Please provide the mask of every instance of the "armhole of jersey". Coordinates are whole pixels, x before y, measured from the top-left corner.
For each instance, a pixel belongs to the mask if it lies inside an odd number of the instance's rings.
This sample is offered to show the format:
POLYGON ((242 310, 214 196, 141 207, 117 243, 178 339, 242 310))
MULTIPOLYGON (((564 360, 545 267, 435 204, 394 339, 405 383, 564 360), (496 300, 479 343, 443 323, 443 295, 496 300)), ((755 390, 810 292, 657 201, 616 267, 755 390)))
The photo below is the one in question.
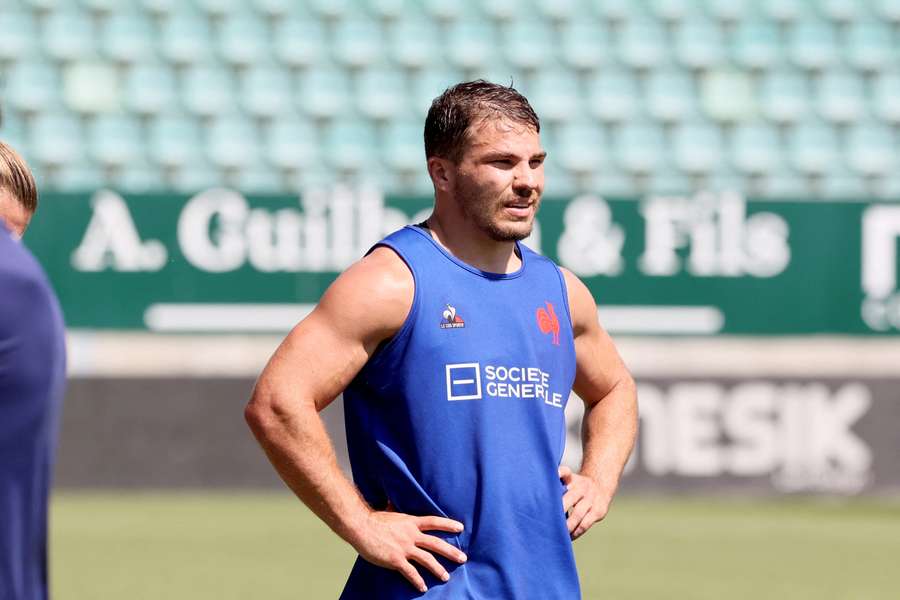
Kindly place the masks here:
POLYGON ((566 313, 574 339, 574 324, 572 319, 569 299, 567 286, 563 272, 557 264, 552 264, 559 278, 563 297, 565 304, 566 313))
POLYGON ((393 336, 379 345, 368 362, 367 366, 375 365, 380 362, 386 354, 404 338, 408 336, 418 313, 419 299, 419 290, 418 279, 415 270, 401 251, 388 241, 383 240, 372 247, 366 254, 367 255, 374 251, 377 247, 384 247, 389 249, 395 253, 403 262, 413 277, 414 293, 413 300, 408 313, 402 325, 393 336))

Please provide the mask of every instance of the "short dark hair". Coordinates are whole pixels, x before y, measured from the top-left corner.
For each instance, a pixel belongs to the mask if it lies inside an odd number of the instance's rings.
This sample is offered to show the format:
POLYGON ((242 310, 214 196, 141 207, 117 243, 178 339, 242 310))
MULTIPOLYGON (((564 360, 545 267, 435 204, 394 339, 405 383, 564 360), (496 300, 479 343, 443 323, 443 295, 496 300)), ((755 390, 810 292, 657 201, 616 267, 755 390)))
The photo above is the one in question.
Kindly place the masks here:
POLYGON ((439 96, 433 100, 425 121, 424 136, 426 159, 434 156, 448 159, 458 163, 462 157, 468 142, 469 127, 483 119, 501 117, 533 128, 536 132, 540 132, 540 120, 526 98, 511 86, 504 86, 480 79, 473 81, 460 83, 447 89, 439 96))
POLYGON ((24 159, 10 145, 0 141, 0 189, 7 189, 13 196, 28 212, 33 214, 37 208, 38 200, 37 187, 33 176, 24 159))

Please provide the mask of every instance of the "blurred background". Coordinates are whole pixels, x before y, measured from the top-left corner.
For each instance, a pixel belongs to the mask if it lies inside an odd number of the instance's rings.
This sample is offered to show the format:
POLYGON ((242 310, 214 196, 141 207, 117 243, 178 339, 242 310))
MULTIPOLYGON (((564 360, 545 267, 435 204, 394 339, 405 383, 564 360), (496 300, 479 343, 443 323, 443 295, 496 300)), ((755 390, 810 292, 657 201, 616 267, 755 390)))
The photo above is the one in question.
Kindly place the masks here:
MULTIPOLYGON (((514 85, 530 99, 542 120, 541 139, 547 150, 545 201, 530 245, 578 274, 597 297, 600 317, 638 380, 642 432, 609 518, 575 544, 586 598, 897 598, 900 586, 892 572, 900 544, 900 289, 897 260, 900 234, 900 0, 1 0, 0 5, 0 137, 23 153, 37 176, 42 201, 24 241, 40 259, 60 296, 68 325, 70 378, 58 456, 51 542, 53 588, 58 598, 336 598, 356 555, 284 489, 244 425, 241 411, 261 367, 290 327, 306 315, 335 276, 386 233, 428 215, 433 191, 424 166, 422 121, 432 99, 454 82, 478 78, 514 85)), ((565 463, 580 465, 580 403, 572 397, 565 463)), ((322 413, 346 467, 341 402, 322 413)))

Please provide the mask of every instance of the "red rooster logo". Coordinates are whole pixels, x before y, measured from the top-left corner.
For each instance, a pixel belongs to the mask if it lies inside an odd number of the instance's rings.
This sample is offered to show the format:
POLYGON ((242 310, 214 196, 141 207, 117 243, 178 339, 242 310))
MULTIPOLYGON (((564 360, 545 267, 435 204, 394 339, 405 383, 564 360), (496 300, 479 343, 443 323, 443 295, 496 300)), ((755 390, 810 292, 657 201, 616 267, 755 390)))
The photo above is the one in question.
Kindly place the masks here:
POLYGON ((536 310, 536 315, 538 326, 541 332, 545 334, 549 333, 553 333, 552 344, 559 346, 559 337, 560 325, 553 306, 551 302, 545 300, 546 309, 542 307, 536 310))

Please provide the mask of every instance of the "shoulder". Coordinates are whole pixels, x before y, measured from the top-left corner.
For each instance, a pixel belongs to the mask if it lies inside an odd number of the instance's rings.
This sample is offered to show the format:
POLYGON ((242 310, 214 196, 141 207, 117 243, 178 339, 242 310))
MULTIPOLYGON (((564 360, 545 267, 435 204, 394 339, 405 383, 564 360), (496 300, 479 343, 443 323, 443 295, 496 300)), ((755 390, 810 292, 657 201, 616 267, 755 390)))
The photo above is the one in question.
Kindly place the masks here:
POLYGON ((575 337, 586 331, 599 326, 597 315, 597 306, 593 296, 585 284, 574 273, 563 267, 557 267, 562 274, 565 282, 573 328, 575 337))
POLYGON ((34 325, 34 319, 46 311, 53 309, 55 298, 44 273, 36 259, 19 243, 10 239, 0 242, 0 290, 4 290, 0 297, 0 330, 16 329, 34 325))
POLYGON ((339 276, 324 294, 315 311, 336 325, 352 328, 365 337, 373 337, 379 341, 393 334, 401 327, 412 307, 415 291, 413 275, 403 259, 389 247, 379 245, 367 255, 352 265, 339 276))

